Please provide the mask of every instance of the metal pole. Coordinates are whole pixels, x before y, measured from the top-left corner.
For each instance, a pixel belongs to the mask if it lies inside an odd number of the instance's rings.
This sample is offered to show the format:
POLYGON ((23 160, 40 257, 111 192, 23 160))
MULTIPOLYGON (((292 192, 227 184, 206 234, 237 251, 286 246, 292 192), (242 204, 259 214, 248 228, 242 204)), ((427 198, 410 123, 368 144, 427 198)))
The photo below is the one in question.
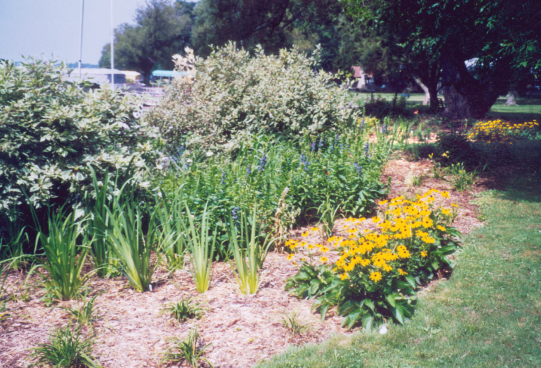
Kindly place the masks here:
POLYGON ((110 56, 111 62, 111 82, 112 88, 114 91, 114 36, 113 17, 113 0, 111 0, 111 58, 110 56))
POLYGON ((81 33, 80 45, 80 49, 79 68, 79 77, 81 80, 82 76, 81 68, 82 66, 82 58, 83 38, 83 31, 84 11, 84 0, 81 1, 82 6, 81 19, 81 30, 80 35, 81 33))

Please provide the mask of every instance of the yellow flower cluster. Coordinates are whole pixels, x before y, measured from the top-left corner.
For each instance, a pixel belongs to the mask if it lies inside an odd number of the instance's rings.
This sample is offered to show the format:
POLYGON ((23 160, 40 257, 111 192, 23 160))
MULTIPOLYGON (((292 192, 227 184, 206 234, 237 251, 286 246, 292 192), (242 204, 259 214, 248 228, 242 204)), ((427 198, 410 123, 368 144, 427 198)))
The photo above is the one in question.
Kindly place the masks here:
POLYGON ((539 125, 536 120, 529 122, 525 122, 521 124, 513 124, 499 120, 492 120, 494 121, 478 122, 472 129, 469 138, 472 139, 486 141, 489 143, 494 142, 507 143, 511 144, 515 134, 530 129, 540 126, 539 125))
MULTIPOLYGON (((412 262, 422 262, 433 249, 437 237, 441 237, 448 230, 445 226, 451 223, 456 215, 455 204, 450 209, 435 205, 437 195, 443 198, 450 198, 449 192, 432 189, 421 196, 417 195, 415 202, 399 196, 389 201, 383 201, 379 203, 382 214, 371 219, 376 225, 377 230, 360 230, 355 227, 363 222, 365 218, 355 219, 351 218, 346 220, 349 235, 348 238, 334 236, 328 239, 331 248, 336 248, 340 256, 334 265, 333 271, 340 274, 341 280, 350 279, 355 275, 369 275, 369 280, 376 283, 386 277, 399 277, 407 275, 408 265, 412 262)), ((309 249, 317 248, 322 253, 329 251, 329 247, 319 244, 312 245, 290 239, 286 244, 292 250, 300 245, 309 249)), ((327 262, 328 258, 322 257, 321 262, 327 262)))

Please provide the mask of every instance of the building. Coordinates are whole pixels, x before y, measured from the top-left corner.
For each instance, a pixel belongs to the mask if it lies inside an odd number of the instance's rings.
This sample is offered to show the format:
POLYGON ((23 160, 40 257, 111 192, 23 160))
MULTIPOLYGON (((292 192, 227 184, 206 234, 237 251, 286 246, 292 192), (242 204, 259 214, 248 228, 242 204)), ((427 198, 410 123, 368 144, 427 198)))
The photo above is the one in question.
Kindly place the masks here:
MULTIPOLYGON (((101 68, 81 68, 81 79, 90 81, 99 85, 104 84, 111 84, 111 69, 101 68)), ((126 84, 126 76, 123 71, 113 69, 114 77, 114 84, 126 84)), ((68 79, 70 81, 74 82, 79 81, 79 69, 77 68, 72 71, 68 79)))

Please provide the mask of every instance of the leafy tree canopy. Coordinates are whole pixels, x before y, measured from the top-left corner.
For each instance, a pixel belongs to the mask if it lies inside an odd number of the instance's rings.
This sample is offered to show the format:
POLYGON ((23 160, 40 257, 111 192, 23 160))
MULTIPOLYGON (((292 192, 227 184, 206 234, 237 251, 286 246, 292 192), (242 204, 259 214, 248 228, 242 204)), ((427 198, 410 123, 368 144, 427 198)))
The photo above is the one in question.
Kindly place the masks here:
MULTIPOLYGON (((177 0, 174 4, 164 0, 151 0, 136 11, 135 25, 123 24, 115 30, 115 67, 119 69, 136 70, 142 72, 147 82, 152 70, 158 68, 173 69, 172 55, 182 52, 186 46, 190 46, 191 32, 194 20, 194 3, 177 0)), ((103 47, 100 67, 110 67, 110 43, 103 47)))
POLYGON ((532 69, 539 70, 541 66, 541 22, 537 21, 541 15, 541 3, 537 0, 515 1, 493 0, 343 0, 351 16, 376 28, 383 26, 388 27, 399 40, 414 51, 424 45, 434 60, 442 63, 444 88, 448 114, 457 117, 480 117, 487 111, 499 95, 506 92, 517 70, 528 72, 532 69), (476 59, 475 74, 465 66, 465 61, 476 59))

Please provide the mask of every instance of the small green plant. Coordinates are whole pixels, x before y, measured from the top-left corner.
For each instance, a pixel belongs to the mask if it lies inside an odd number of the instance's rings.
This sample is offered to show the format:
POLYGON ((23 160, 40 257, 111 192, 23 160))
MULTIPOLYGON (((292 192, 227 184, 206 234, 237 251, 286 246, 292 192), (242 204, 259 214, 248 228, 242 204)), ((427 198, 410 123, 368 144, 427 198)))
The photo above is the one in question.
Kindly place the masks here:
POLYGON ((260 227, 257 223, 257 206, 255 206, 251 220, 249 219, 242 212, 239 225, 241 233, 237 230, 237 226, 232 218, 230 220, 231 228, 228 234, 228 238, 232 248, 236 269, 233 270, 237 279, 240 292, 245 295, 251 295, 256 293, 260 284, 260 271, 270 246, 274 241, 269 241, 269 234, 261 240, 260 227))
POLYGON ((324 238, 328 238, 332 236, 336 217, 340 209, 340 205, 335 207, 331 204, 330 198, 331 197, 327 196, 327 200, 318 207, 317 212, 320 218, 319 220, 319 224, 321 227, 324 237, 324 238))
POLYGON ((300 336, 306 332, 310 331, 311 327, 311 323, 302 320, 299 316, 298 312, 294 310, 290 312, 283 312, 282 314, 281 321, 285 328, 289 330, 292 338, 294 335, 300 336))
POLYGON ((145 239, 143 232, 143 214, 141 210, 134 202, 134 200, 126 200, 125 204, 120 204, 117 197, 114 203, 113 210, 108 210, 111 224, 111 230, 109 234, 115 253, 119 260, 122 272, 128 279, 132 287, 139 292, 144 292, 148 290, 154 272, 158 264, 158 259, 151 260, 151 257, 156 238, 156 227, 153 215, 148 225, 147 238, 145 239))
POLYGON ((62 328, 56 328, 50 333, 50 337, 48 342, 41 344, 31 350, 30 358, 32 362, 30 366, 41 366, 45 365, 62 368, 81 367, 79 366, 94 368, 101 367, 92 356, 92 350, 95 339, 84 337, 79 326, 72 329, 71 323, 62 328))
POLYGON ((216 230, 210 235, 209 213, 206 205, 200 223, 197 227, 189 209, 186 205, 186 210, 188 221, 188 225, 184 222, 184 226, 187 243, 189 247, 192 265, 192 275, 197 289, 199 293, 203 293, 208 290, 212 276, 211 273, 212 261, 214 253, 216 238, 216 230))
POLYGON ((457 191, 462 192, 473 184, 477 175, 477 169, 471 172, 467 172, 465 168, 463 163, 459 163, 457 164, 452 164, 448 169, 453 177, 452 182, 453 186, 457 191))
POLYGON ((48 275, 39 274, 44 280, 46 288, 57 298, 63 300, 68 300, 72 299, 78 295, 81 287, 85 285, 92 273, 81 276, 81 272, 89 249, 77 245, 77 239, 84 230, 85 226, 75 220, 74 214, 70 213, 64 218, 65 211, 61 210, 49 217, 48 228, 47 234, 40 230, 36 241, 40 242, 41 246, 45 253, 45 261, 41 264, 34 267, 29 274, 28 278, 36 267, 41 266, 47 271, 48 275), (79 248, 83 248, 78 257, 77 254, 79 248))
POLYGON ((190 329, 188 337, 184 340, 173 338, 170 339, 171 343, 164 354, 162 361, 168 363, 180 363, 185 362, 190 366, 194 368, 198 367, 199 362, 203 362, 213 367, 212 363, 207 358, 203 357, 205 351, 211 344, 204 345, 201 341, 198 333, 197 326, 193 329, 190 329))
POLYGON ((92 326, 92 323, 96 321, 98 317, 98 313, 94 308, 94 304, 96 299, 98 295, 96 295, 89 300, 87 300, 87 293, 85 293, 82 299, 82 303, 81 307, 77 309, 68 307, 61 307, 81 326, 92 326))
POLYGON ((424 175, 421 175, 417 176, 413 176, 412 179, 412 185, 415 186, 421 186, 424 179, 424 175))
POLYGON ((188 319, 199 319, 204 315, 204 309, 200 305, 200 303, 195 303, 191 297, 186 299, 184 298, 177 302, 167 304, 162 311, 162 312, 170 314, 172 317, 180 323, 182 323, 188 319))
MULTIPOLYGON (((434 179, 443 179, 444 177, 444 170, 441 166, 441 163, 433 158, 433 153, 429 154, 429 159, 433 162, 433 166, 432 170, 434 179)), ((444 157, 447 157, 448 153, 446 152, 447 153, 443 153, 444 157)))

